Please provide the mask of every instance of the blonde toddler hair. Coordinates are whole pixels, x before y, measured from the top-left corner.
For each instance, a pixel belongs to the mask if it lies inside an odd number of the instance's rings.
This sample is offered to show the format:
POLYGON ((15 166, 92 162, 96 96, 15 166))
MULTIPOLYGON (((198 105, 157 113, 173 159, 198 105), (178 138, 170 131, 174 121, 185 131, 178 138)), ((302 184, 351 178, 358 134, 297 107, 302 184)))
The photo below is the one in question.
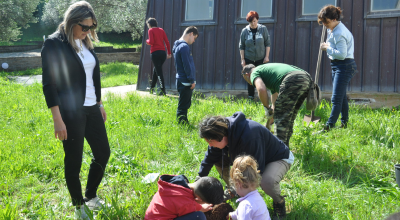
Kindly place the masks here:
POLYGON ((230 171, 230 177, 231 181, 233 184, 237 183, 241 184, 243 188, 247 188, 252 187, 257 188, 259 185, 261 178, 260 173, 259 175, 258 165, 256 161, 252 156, 244 155, 245 156, 240 156, 236 158, 230 171))

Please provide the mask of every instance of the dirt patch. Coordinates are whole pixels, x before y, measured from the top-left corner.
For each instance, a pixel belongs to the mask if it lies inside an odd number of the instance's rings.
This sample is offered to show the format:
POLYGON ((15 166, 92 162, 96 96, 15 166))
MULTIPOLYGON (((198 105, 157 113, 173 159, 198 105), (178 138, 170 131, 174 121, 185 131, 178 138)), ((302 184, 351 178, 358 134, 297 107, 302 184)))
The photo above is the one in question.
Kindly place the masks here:
POLYGON ((226 220, 226 216, 230 213, 228 212, 233 212, 234 210, 230 204, 224 203, 220 203, 222 204, 215 205, 212 210, 204 213, 206 215, 206 219, 209 220, 226 220))

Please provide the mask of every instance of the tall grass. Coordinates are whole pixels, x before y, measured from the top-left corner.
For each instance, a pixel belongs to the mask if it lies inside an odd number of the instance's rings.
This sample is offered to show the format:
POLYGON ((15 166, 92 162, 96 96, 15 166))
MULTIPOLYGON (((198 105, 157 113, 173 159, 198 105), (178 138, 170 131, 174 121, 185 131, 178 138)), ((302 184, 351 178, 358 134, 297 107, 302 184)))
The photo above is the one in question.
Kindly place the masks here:
MULTIPOLYGON (((391 213, 399 211, 400 203, 400 189, 396 186, 393 165, 400 162, 400 112, 392 109, 383 109, 373 110, 351 105, 349 127, 345 129, 336 129, 326 134, 314 136, 313 132, 322 128, 322 122, 311 127, 305 125, 302 119, 306 111, 302 108, 295 122, 294 133, 291 140, 291 149, 296 157, 295 162, 281 184, 290 212, 287 219, 382 219, 391 213)), ((145 211, 153 195, 157 190, 156 182, 147 184, 142 182, 143 177, 149 173, 157 172, 163 174, 185 174, 192 182, 196 176, 208 144, 198 137, 196 126, 182 127, 177 124, 175 118, 178 99, 169 97, 158 97, 146 98, 132 92, 123 99, 118 96, 108 94, 104 102, 108 117, 106 127, 112 152, 106 172, 98 193, 112 206, 97 214, 97 219, 143 219, 145 211)), ((69 219, 74 214, 64 180, 63 149, 61 142, 54 139, 51 113, 46 107, 40 84, 29 86, 23 86, 0 79, 0 174, 0 217, 11 219, 69 219)), ((196 125, 204 116, 221 114, 227 116, 237 111, 241 111, 254 120, 265 124, 263 109, 260 104, 227 98, 220 100, 215 98, 201 99, 195 94, 188 116, 192 125, 196 125)), ((92 154, 88 145, 85 142, 81 179, 84 188, 92 154)), ((316 112, 325 122, 332 107, 325 102, 316 112)), ((260 190, 271 212, 272 200, 260 190)), ((213 168, 211 176, 218 177, 217 171, 213 168)), ((234 206, 238 205, 231 201, 234 206)))

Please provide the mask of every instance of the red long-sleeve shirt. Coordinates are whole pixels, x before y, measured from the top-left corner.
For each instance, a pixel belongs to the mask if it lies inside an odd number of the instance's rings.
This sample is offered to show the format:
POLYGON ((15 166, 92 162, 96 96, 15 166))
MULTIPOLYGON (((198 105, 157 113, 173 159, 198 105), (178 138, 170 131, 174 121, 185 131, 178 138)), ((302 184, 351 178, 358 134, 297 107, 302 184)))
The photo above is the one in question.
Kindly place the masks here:
POLYGON ((153 53, 154 51, 163 50, 165 51, 164 41, 167 48, 168 54, 171 54, 170 45, 170 44, 167 37, 165 31, 161 28, 155 27, 148 29, 148 33, 149 39, 146 40, 147 44, 151 45, 151 47, 150 52, 153 53))

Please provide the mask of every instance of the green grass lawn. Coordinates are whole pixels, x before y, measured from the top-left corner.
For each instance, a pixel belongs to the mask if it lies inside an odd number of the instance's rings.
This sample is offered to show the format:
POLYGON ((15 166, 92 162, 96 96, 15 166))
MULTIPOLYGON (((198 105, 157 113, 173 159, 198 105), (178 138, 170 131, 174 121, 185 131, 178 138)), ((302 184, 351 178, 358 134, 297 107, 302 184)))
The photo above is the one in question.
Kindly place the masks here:
MULTIPOLYGON (((103 88, 116 86, 136 84, 138 76, 138 71, 139 67, 131 63, 121 62, 113 62, 115 63, 100 64, 101 79, 101 83, 103 88)), ((0 72, 0 77, 13 76, 37 75, 42 75, 42 68, 37 68, 35 69, 29 69, 24 71, 4 72, 5 71, 0 72)))
MULTIPOLYGON (((281 184, 287 205, 290 209, 287 219, 355 219, 383 219, 391 213, 400 211, 400 190, 395 183, 394 164, 400 163, 400 111, 389 109, 374 110, 353 106, 350 110, 350 123, 348 129, 336 129, 323 135, 313 136, 312 132, 319 130, 327 119, 331 108, 327 103, 323 103, 315 114, 321 116, 323 121, 312 128, 305 126, 303 118, 306 111, 302 108, 295 122, 294 133, 291 140, 291 148, 296 158, 293 165, 281 184)), ((155 96, 148 99, 133 93, 123 99, 117 96, 108 95, 103 102, 108 115, 106 126, 112 153, 98 194, 113 206, 99 214, 97 219, 143 219, 145 211, 153 195, 157 190, 156 182, 146 184, 141 181, 148 173, 175 174, 185 174, 192 182, 197 175, 199 165, 204 156, 207 146, 206 142, 198 137, 198 130, 194 127, 182 127, 177 125, 175 117, 178 100, 176 98, 155 96)), ((0 97, 1 101, 0 122, 0 219, 70 219, 73 213, 64 178, 63 158, 64 154, 61 142, 55 139, 51 114, 45 103, 41 85, 24 86, 13 83, 0 78, 0 97)), ((195 126, 204 116, 219 114, 228 116, 240 110, 257 122, 265 123, 264 112, 260 103, 248 103, 243 100, 209 98, 205 101, 198 99, 195 94, 188 116, 191 123, 195 126)), ((86 142, 81 175, 81 181, 84 189, 92 154, 86 142)), ((266 201, 268 207, 272 212, 272 200, 259 189, 266 201)), ((217 177, 217 171, 213 168, 211 176, 217 177)))

